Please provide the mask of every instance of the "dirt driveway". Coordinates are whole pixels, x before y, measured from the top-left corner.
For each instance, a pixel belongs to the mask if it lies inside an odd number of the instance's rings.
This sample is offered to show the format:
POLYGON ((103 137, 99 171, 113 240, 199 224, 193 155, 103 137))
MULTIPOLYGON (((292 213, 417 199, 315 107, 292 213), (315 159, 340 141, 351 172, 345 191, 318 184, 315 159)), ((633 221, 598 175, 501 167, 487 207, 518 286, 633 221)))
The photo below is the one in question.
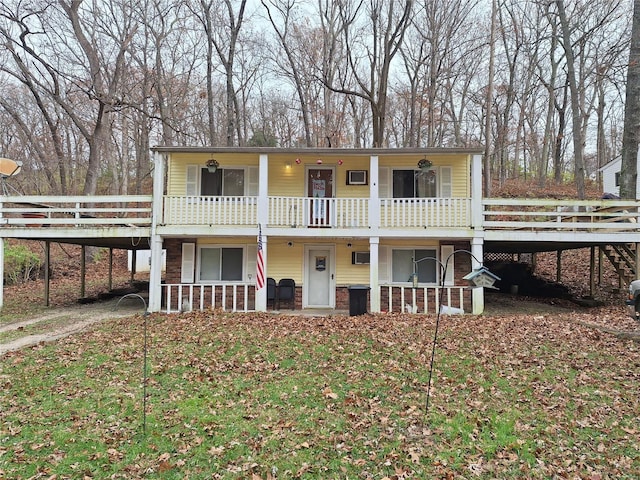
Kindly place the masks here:
POLYGON ((121 299, 116 299, 84 305, 76 305, 68 307, 55 307, 40 315, 25 320, 8 323, 0 322, 0 355, 44 342, 50 342, 85 330, 92 325, 108 319, 124 317, 144 312, 144 305, 141 299, 137 297, 128 297, 121 299))

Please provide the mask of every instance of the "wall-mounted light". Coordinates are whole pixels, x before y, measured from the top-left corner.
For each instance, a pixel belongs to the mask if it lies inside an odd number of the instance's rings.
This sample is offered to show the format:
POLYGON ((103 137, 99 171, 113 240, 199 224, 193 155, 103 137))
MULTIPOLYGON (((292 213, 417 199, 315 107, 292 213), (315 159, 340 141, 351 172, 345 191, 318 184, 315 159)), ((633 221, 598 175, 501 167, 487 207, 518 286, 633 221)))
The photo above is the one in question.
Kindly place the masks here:
POLYGON ((300 158, 296 158, 295 161, 295 163, 299 165, 300 163, 301 165, 301 160, 300 158))
POLYGON ((287 242, 287 246, 290 247, 294 246, 293 245, 293 243, 294 242, 291 241, 287 242))
POLYGON ((342 159, 338 159, 337 163, 340 167, 343 163, 343 160, 342 159))
POLYGON ((289 170, 290 169, 292 168, 292 164, 291 161, 285 161, 285 169, 289 170))
POLYGON ((352 243, 348 242, 350 243, 347 243, 347 247, 350 248, 352 247, 352 243))
POLYGON ((323 163, 323 160, 321 159, 317 159, 316 162, 319 166, 320 165, 323 163))

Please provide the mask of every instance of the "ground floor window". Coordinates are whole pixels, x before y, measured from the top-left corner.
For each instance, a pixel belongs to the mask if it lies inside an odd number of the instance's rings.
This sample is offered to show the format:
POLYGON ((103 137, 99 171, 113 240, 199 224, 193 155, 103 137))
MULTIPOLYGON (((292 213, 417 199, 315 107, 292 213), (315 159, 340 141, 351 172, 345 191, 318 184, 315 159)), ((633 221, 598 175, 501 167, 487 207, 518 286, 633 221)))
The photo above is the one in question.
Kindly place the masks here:
POLYGON ((199 268, 198 279, 201 282, 216 281, 240 281, 243 279, 244 249, 240 247, 210 247, 204 246, 199 249, 199 268))
POLYGON ((394 249, 392 252, 392 281, 402 283, 411 281, 411 276, 414 271, 414 266, 417 273, 419 283, 436 283, 438 277, 436 255, 436 249, 394 249))

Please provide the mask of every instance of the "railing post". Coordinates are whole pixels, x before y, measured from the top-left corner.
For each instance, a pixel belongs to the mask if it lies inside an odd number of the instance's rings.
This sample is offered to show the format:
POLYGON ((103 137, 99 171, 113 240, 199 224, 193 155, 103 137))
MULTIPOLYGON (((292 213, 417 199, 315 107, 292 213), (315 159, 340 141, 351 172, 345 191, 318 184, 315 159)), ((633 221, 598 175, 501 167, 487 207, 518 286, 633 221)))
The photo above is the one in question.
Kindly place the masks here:
POLYGON ((372 237, 370 240, 370 281, 370 308, 372 313, 379 313, 381 310, 381 295, 379 281, 379 237, 372 237))
POLYGON ((374 155, 370 157, 370 166, 369 170, 370 180, 369 213, 369 223, 372 235, 377 236, 380 226, 380 210, 379 187, 379 160, 378 156, 374 155))
POLYGON ((471 158, 471 226, 475 229, 483 229, 483 211, 482 178, 482 159, 481 155, 473 155, 471 158))

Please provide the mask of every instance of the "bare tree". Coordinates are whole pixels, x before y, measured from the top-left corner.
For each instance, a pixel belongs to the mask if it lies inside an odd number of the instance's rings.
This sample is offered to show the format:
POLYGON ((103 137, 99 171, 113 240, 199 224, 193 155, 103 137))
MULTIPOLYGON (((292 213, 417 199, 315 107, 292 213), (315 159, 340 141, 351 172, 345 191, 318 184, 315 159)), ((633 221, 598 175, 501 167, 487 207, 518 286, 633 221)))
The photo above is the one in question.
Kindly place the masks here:
POLYGON ((622 198, 636 199, 637 183, 638 143, 640 139, 640 0, 634 0, 632 32, 627 74, 626 98, 624 120, 624 129, 622 151, 622 166, 620 182, 620 194, 622 198))
MULTIPOLYGON (((404 5, 397 12, 398 0, 370 0, 365 8, 363 0, 352 10, 349 0, 342 2, 338 2, 343 34, 344 47, 347 54, 347 69, 353 77, 357 87, 352 87, 345 85, 327 85, 331 90, 351 96, 358 96, 367 102, 371 111, 372 131, 372 143, 375 148, 386 144, 385 129, 388 89, 392 61, 401 46, 409 22, 413 1, 405 0, 404 5), (366 9, 366 24, 357 25, 356 20, 363 9, 366 9), (362 67, 359 61, 365 57, 368 63, 362 67)), ((343 73, 343 79, 348 77, 343 73)))

